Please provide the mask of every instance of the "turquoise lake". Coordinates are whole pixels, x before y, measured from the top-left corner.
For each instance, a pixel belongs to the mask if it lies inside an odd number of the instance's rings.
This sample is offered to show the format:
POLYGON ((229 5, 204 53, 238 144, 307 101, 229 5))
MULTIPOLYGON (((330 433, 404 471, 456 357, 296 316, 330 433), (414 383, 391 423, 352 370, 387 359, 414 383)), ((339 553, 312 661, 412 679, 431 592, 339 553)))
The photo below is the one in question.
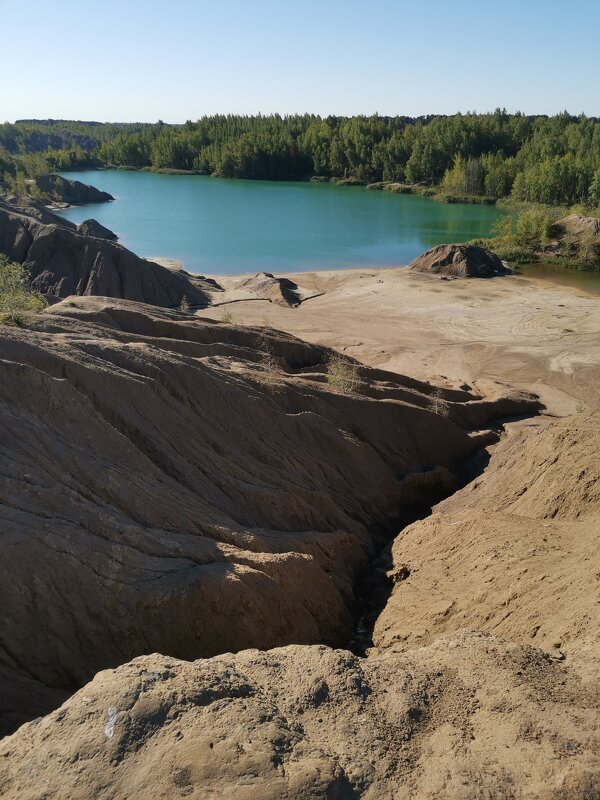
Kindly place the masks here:
POLYGON ((118 234, 123 244, 142 256, 179 259, 190 272, 232 274, 262 270, 286 272, 303 270, 402 265, 407 263, 425 250, 440 243, 464 241, 489 234, 492 223, 504 213, 494 207, 475 205, 449 205, 418 196, 394 194, 357 187, 338 187, 329 183, 232 180, 190 175, 184 176, 113 170, 60 173, 109 192, 116 198, 114 202, 71 208, 60 213, 77 223, 92 217, 118 234))

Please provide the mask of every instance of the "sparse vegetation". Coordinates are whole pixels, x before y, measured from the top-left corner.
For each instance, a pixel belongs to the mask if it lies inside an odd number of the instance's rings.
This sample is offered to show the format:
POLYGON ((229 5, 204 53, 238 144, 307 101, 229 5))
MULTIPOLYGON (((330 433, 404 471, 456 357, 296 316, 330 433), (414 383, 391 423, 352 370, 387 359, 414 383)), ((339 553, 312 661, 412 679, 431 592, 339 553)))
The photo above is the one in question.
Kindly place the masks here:
POLYGON ((221 323, 231 324, 234 323, 235 319, 233 313, 228 309, 222 311, 220 318, 221 323))
POLYGON ((443 398, 442 390, 437 386, 430 396, 429 409, 434 413, 443 416, 448 416, 450 411, 449 403, 443 398))
POLYGON ((334 354, 329 360, 327 366, 327 381, 329 385, 338 391, 343 394, 350 394, 358 391, 361 382, 359 366, 345 358, 340 354, 334 354))
POLYGON ((48 305, 42 295, 30 289, 29 278, 25 269, 20 265, 10 261, 6 256, 0 254, 0 322, 4 324, 11 324, 19 326, 25 324, 27 312, 40 312, 48 305))
POLYGON ((255 342, 256 348, 261 351, 260 363, 262 367, 262 382, 270 386, 271 388, 276 389, 280 387, 279 377, 280 371, 278 360, 274 352, 268 336, 268 318, 265 314, 265 323, 255 342))
POLYGON ((190 313, 190 304, 188 299, 186 295, 182 296, 180 304, 179 309, 182 313, 186 313, 186 314, 190 313))

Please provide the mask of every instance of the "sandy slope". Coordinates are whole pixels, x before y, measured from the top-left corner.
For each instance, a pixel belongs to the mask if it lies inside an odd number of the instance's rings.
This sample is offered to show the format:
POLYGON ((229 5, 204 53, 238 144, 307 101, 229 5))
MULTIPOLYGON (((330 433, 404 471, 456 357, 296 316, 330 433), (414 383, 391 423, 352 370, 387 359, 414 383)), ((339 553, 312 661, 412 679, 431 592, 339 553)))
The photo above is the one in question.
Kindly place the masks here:
MULTIPOLYGON (((538 392, 552 413, 573 413, 579 403, 590 409, 598 408, 600 373, 600 301, 569 288, 515 276, 483 280, 443 281, 436 277, 408 272, 405 268, 319 272, 288 275, 305 289, 324 293, 291 310, 265 301, 234 302, 225 306, 239 322, 271 325, 313 342, 330 345, 369 364, 427 380, 444 376, 451 382, 500 380, 538 392)), ((201 314, 219 319, 224 307, 217 307, 201 314)), ((226 288, 240 278, 217 279, 226 288)), ((227 300, 227 294, 215 298, 216 304, 227 300)))
MULTIPOLYGON (((69 646, 68 672, 78 667, 77 686, 94 669, 158 648, 166 655, 144 655, 97 676, 45 718, 27 723, 0 744, 0 796, 17 800, 196 798, 367 800, 591 800, 600 797, 598 535, 600 529, 599 416, 580 407, 598 408, 600 305, 595 298, 520 278, 447 282, 397 269, 294 275, 301 289, 323 294, 292 309, 257 299, 226 303, 238 278, 226 279, 220 299, 239 321, 267 324, 337 348, 376 366, 458 386, 467 381, 485 400, 464 389, 444 392, 445 413, 431 413, 433 388, 409 378, 362 369, 367 395, 345 399, 324 388, 325 352, 281 334, 198 320, 194 326, 173 312, 90 298, 49 311, 32 331, 10 330, 3 338, 12 385, 4 392, 6 503, 14 517, 13 539, 28 558, 6 560, 7 573, 20 569, 25 608, 49 641, 33 650, 17 630, 10 632, 27 670, 5 669, 6 695, 38 690, 11 677, 65 664, 64 653, 49 652, 66 617, 85 613, 98 562, 111 568, 99 581, 108 599, 86 613, 69 646), (313 644, 228 654, 231 621, 246 631, 245 647, 335 640, 348 588, 366 551, 374 510, 381 519, 402 503, 393 479, 470 451, 468 437, 498 410, 505 383, 539 391, 552 413, 579 412, 563 420, 520 423, 493 449, 487 471, 396 537, 387 567, 393 591, 377 622, 367 658, 313 644), (225 585, 216 609, 209 606, 214 590, 178 571, 175 590, 152 577, 153 596, 144 601, 115 591, 115 575, 146 585, 154 568, 162 575, 175 543, 194 564, 209 546, 243 584, 250 569, 261 581, 237 596, 225 585), (279 362, 276 393, 265 377, 265 363, 257 349, 264 336, 279 362), (39 565, 40 546, 59 537, 68 547, 39 565), (82 565, 74 561, 66 583, 55 580, 79 548, 87 549, 82 565), (143 564, 121 564, 129 541, 142 551, 143 564), (128 646, 114 658, 108 633, 117 630, 128 646), (315 637, 292 624, 303 618, 323 628, 315 637), (61 496, 43 490, 55 472, 62 484, 61 496), (333 503, 314 504, 313 479, 333 503), (108 480, 117 461, 130 479, 108 480), (314 425, 332 429, 326 443, 312 433, 314 425), (226 434, 215 449, 209 441, 222 427, 226 434), (197 647, 208 624, 210 648, 197 647), (87 412, 69 415, 82 396, 87 412), (214 652, 222 654, 190 663, 182 660, 214 652)), ((8 587, 4 604, 22 602, 8 587)), ((54 695, 43 700, 49 708, 61 701, 54 695)))

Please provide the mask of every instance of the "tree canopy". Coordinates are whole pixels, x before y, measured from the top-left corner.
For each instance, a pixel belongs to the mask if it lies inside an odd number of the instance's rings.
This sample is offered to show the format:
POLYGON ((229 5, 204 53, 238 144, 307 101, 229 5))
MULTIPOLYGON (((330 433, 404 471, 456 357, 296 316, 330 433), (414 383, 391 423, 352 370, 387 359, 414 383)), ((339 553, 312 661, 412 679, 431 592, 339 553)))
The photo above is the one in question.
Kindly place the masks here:
POLYGON ((600 119, 563 113, 552 117, 511 114, 499 109, 492 113, 413 118, 380 116, 322 117, 314 115, 266 116, 214 115, 181 125, 130 123, 125 124, 46 120, 0 125, 0 171, 31 173, 40 168, 40 156, 48 169, 58 170, 90 166, 102 163, 128 167, 191 171, 225 177, 278 180, 305 179, 311 177, 336 178, 361 182, 398 182, 439 187, 450 194, 496 198, 513 196, 516 200, 558 205, 581 203, 597 206, 600 201, 600 119))

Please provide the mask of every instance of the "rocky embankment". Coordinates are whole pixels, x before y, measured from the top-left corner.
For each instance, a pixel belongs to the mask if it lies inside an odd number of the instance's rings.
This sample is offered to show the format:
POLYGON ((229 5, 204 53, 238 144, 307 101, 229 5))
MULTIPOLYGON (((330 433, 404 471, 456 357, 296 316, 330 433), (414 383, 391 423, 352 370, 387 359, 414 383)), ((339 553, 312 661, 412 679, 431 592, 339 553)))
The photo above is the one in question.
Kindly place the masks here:
POLYGON ((35 179, 35 185, 40 190, 52 201, 59 203, 65 203, 69 205, 79 205, 89 203, 109 202, 115 199, 112 195, 80 181, 65 178, 55 174, 41 175, 35 179))
POLYGON ((156 650, 175 658, 192 659, 245 648, 316 643, 343 645, 352 636, 356 607, 353 586, 374 553, 374 539, 395 531, 401 510, 446 496, 455 486, 454 468, 483 442, 495 438, 486 427, 499 414, 532 412, 539 406, 534 397, 507 391, 492 400, 459 390, 439 390, 411 379, 360 367, 363 394, 342 395, 325 381, 329 351, 274 331, 236 327, 123 301, 75 296, 49 308, 24 328, 3 327, 0 333, 0 453, 3 520, 0 601, 4 616, 0 644, 2 724, 5 731, 47 709, 92 678, 96 671, 156 650), (446 414, 432 411, 442 396, 446 414))
POLYGON ((177 307, 185 296, 191 305, 205 306, 211 302, 207 291, 215 288, 212 282, 204 282, 202 278, 193 279, 185 273, 179 273, 142 258, 116 242, 113 233, 93 220, 88 220, 78 227, 43 208, 35 207, 17 207, 0 200, 0 251, 10 259, 24 265, 31 277, 32 288, 39 292, 61 298, 73 295, 95 295, 129 299, 159 306, 177 307))

